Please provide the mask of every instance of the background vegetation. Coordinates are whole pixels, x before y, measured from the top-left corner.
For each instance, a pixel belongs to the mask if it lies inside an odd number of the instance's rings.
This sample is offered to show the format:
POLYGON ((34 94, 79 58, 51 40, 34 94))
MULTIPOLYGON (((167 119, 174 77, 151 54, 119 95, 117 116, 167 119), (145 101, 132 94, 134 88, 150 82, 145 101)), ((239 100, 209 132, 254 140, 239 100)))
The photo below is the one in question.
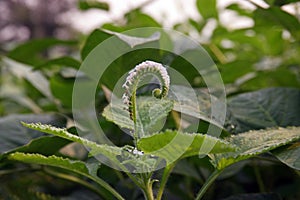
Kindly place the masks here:
MULTIPOLYGON (((27 164, 6 160, 5 153, 24 145, 43 134, 23 127, 19 121, 46 123, 61 127, 67 127, 70 132, 76 132, 72 119, 72 90, 76 72, 87 55, 96 45, 113 35, 102 29, 118 32, 140 27, 163 27, 155 19, 143 12, 143 7, 139 7, 125 14, 122 21, 104 24, 87 35, 75 31, 66 24, 58 23, 55 16, 75 6, 69 1, 47 1, 47 5, 40 1, 35 12, 18 1, 2 1, 0 5, 6 8, 7 13, 1 12, 0 26, 2 31, 0 33, 0 117, 0 182, 0 199, 22 199, 26 196, 30 199, 100 199, 95 193, 80 184, 80 178, 60 169, 27 164)), ((220 15, 215 1, 196 0, 195 4, 202 18, 198 19, 189 19, 182 23, 174 25, 174 29, 196 38, 211 56, 218 67, 224 81, 229 102, 228 120, 236 123, 228 123, 223 132, 235 134, 246 131, 276 126, 300 126, 300 44, 299 2, 291 0, 265 0, 269 7, 261 7, 253 3, 255 10, 242 7, 234 2, 225 8, 240 16, 252 19, 253 25, 247 28, 231 29, 220 23, 220 15), (203 40, 203 32, 209 24, 214 24, 211 35, 203 40), (291 14, 282 9, 288 5, 297 12, 291 14)), ((294 142, 294 164, 286 162, 290 167, 279 161, 277 157, 268 154, 233 165, 207 192, 205 199, 300 199, 299 158, 299 142, 294 142)), ((103 85, 110 89, 115 85, 117 78, 142 61, 150 59, 170 65, 183 74, 194 87, 205 87, 203 81, 188 64, 181 60, 169 61, 164 53, 152 51, 135 52, 135 56, 126 55, 111 66, 114 70, 108 70, 100 82, 96 97, 98 110, 102 111, 107 104, 107 90, 103 90, 103 85)), ((167 199, 192 199, 212 170, 207 158, 201 160, 191 157, 180 162, 172 174, 167 186, 166 195, 167 199)), ((143 199, 141 191, 123 174, 103 165, 98 171, 99 176, 110 184, 127 199, 143 199)), ((58 144, 39 146, 46 149, 42 152, 49 155, 56 154, 83 160, 87 160, 87 153, 82 146, 65 141, 58 144)), ((130 138, 115 125, 99 115, 99 122, 110 139, 118 146, 130 143, 130 138)), ((100 9, 104 12, 110 9, 108 4, 92 1, 80 1, 76 5, 80 10, 100 9)), ((176 127, 171 116, 169 127, 176 127)), ((205 124, 199 127, 199 131, 205 130, 205 124)))

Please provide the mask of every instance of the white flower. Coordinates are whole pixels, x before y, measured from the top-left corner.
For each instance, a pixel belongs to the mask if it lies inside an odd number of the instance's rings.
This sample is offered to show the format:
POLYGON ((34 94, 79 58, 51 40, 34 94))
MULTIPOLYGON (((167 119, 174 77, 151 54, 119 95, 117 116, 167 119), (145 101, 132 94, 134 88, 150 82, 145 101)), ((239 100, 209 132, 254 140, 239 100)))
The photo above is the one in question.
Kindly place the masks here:
POLYGON ((167 95, 169 88, 170 83, 170 79, 166 69, 162 64, 152 61, 144 61, 136 66, 134 69, 130 70, 127 77, 125 82, 122 87, 126 90, 122 98, 124 103, 128 105, 130 97, 129 96, 138 86, 140 80, 144 77, 150 74, 156 75, 160 82, 161 86, 159 95, 156 95, 156 97, 161 98, 167 95))

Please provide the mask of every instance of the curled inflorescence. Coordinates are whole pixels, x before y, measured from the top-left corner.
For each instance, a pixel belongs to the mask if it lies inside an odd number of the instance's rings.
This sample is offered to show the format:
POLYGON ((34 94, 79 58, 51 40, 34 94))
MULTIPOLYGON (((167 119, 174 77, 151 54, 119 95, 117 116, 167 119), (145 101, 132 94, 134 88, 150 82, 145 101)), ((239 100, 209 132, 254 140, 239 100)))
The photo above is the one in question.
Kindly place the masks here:
POLYGON ((153 90, 153 95, 157 98, 162 98, 166 96, 168 92, 170 83, 170 79, 166 69, 162 64, 156 62, 150 61, 146 61, 137 65, 134 69, 130 71, 125 83, 124 83, 122 87, 126 90, 122 97, 124 103, 129 106, 129 111, 132 119, 132 98, 135 98, 135 94, 139 84, 140 80, 146 76, 151 75, 153 75, 157 77, 161 84, 160 88, 161 89, 157 88, 153 90))

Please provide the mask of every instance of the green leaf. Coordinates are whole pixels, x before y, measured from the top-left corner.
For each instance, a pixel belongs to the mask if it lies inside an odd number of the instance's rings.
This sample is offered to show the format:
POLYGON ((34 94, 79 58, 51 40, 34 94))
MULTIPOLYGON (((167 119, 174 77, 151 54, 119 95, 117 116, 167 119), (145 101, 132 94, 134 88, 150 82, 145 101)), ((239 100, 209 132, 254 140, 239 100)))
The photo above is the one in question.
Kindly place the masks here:
POLYGON ((97 29, 90 34, 86 40, 86 41, 81 51, 81 57, 83 61, 91 51, 99 44, 105 40, 112 36, 112 35, 104 31, 97 29))
POLYGON ((140 11, 142 10, 138 8, 135 9, 130 11, 124 15, 124 20, 126 23, 125 25, 121 24, 109 23, 103 25, 102 28, 105 29, 117 32, 122 32, 128 30, 135 29, 133 28, 150 27, 161 27, 161 23, 160 25, 154 18, 149 15, 146 14, 140 11))
POLYGON ((271 153, 274 155, 282 162, 289 166, 290 167, 297 170, 300 170, 300 142, 298 141, 293 144, 285 146, 281 148, 276 149, 271 153))
POLYGON ((276 7, 272 6, 266 9, 261 8, 257 8, 254 12, 254 19, 257 27, 258 26, 266 26, 264 25, 273 26, 281 26, 288 30, 296 39, 300 39, 300 24, 298 19, 294 16, 284 11, 279 7, 276 7))
POLYGON ((71 141, 79 143, 90 149, 90 155, 95 156, 105 156, 107 164, 112 165, 120 170, 140 172, 146 172, 143 170, 153 171, 156 165, 157 159, 151 158, 151 156, 145 155, 140 155, 133 152, 132 147, 126 146, 122 148, 105 144, 98 144, 94 142, 78 136, 69 133, 66 129, 58 128, 48 125, 43 125, 39 123, 33 123, 29 124, 25 123, 21 123, 25 126, 29 128, 43 132, 61 137, 71 141), (131 164, 131 166, 127 166, 127 164, 131 164))
POLYGON ((35 70, 39 69, 53 66, 57 65, 67 67, 71 67, 75 69, 79 69, 79 68, 81 64, 79 61, 71 57, 66 56, 62 56, 64 57, 61 57, 49 60, 42 64, 36 66, 34 69, 35 70))
POLYGON ((139 148, 147 154, 157 156, 163 158, 167 161, 167 165, 181 158, 199 155, 200 156, 206 155, 210 153, 221 153, 235 151, 236 147, 222 140, 208 135, 198 134, 194 134, 184 133, 176 131, 167 130, 167 131, 156 134, 152 136, 140 139, 137 144, 139 148))
POLYGON ((212 164, 220 170, 230 165, 235 163, 255 156, 269 151, 297 140, 300 139, 300 127, 289 127, 287 128, 273 128, 262 130, 255 131, 251 131, 232 136, 225 139, 228 143, 236 145, 239 149, 238 151, 231 153, 227 153, 216 155, 218 154, 210 154, 212 164))
POLYGON ((217 19, 218 17, 218 13, 216 5, 216 0, 197 0, 196 4, 199 12, 204 19, 215 18, 217 19))
POLYGON ((50 86, 52 93, 55 98, 59 99, 62 104, 67 107, 71 108, 72 106, 72 94, 74 82, 75 80, 72 78, 64 78, 59 75, 55 75, 51 77, 50 82, 50 86))
POLYGON ((119 101, 115 101, 104 108, 102 115, 106 118, 106 120, 110 121, 116 124, 120 127, 122 128, 126 128, 132 130, 134 129, 134 124, 132 120, 130 118, 129 113, 127 109, 125 104, 120 100, 119 101))
POLYGON ((228 108, 227 106, 229 112, 228 123, 234 127, 233 131, 237 133, 255 129, 263 129, 269 127, 273 127, 300 126, 300 90, 293 88, 269 88, 253 92, 241 94, 233 97, 228 100, 228 108))
POLYGON ((156 61, 161 60, 161 51, 159 50, 160 40, 160 32, 151 31, 146 33, 141 33, 146 35, 140 36, 140 33, 136 33, 134 30, 131 36, 127 35, 110 31, 96 30, 89 36, 85 45, 81 53, 82 55, 82 59, 85 59, 90 52, 93 56, 88 57, 83 63, 104 71, 99 82, 112 90, 115 86, 133 67, 142 62, 146 60, 151 60, 156 61), (117 58, 111 63, 107 66, 103 66, 101 62, 99 64, 99 60, 101 56, 105 59, 110 59, 108 58, 114 55, 122 55, 117 58), (105 56, 102 52, 99 58, 97 52, 105 50, 105 56), (134 34, 138 34, 138 37, 132 36, 134 34), (93 53, 91 51, 94 49, 93 53))
POLYGON ((35 154, 27 153, 15 152, 17 153, 13 153, 8 156, 8 159, 13 160, 15 160, 27 163, 34 164, 40 164, 44 165, 57 167, 61 168, 87 176, 91 176, 89 175, 95 176, 96 169, 94 168, 98 168, 100 164, 95 164, 95 163, 91 166, 87 166, 84 162, 77 160, 71 160, 67 158, 58 157, 54 155, 48 157, 40 154, 35 154))
POLYGON ((161 27, 161 25, 153 18, 151 16, 144 13, 139 9, 134 9, 136 10, 132 10, 125 15, 126 20, 127 18, 127 23, 124 30, 129 30, 134 28, 149 27, 161 27))
POLYGON ((78 5, 80 9, 86 11, 84 10, 95 9, 105 10, 108 11, 109 9, 109 4, 105 2, 101 2, 93 0, 79 0, 78 5))
POLYGON ((20 62, 31 65, 35 66, 40 64, 44 62, 42 58, 41 57, 41 53, 45 50, 51 47, 59 45, 70 46, 77 44, 77 42, 75 41, 65 40, 61 40, 53 38, 48 38, 44 39, 37 39, 29 41, 23 44, 18 46, 7 54, 8 57, 20 62))
MULTIPOLYGON (((168 115, 168 113, 172 110, 173 106, 173 102, 169 100, 165 99, 157 99, 153 97, 137 97, 138 125, 138 129, 142 131, 139 134, 140 137, 143 137, 159 130, 162 128, 164 120, 168 115)), ((125 128, 133 130, 134 126, 133 122, 130 118, 127 106, 120 100, 115 100, 105 108, 102 114, 107 120, 113 122, 122 128, 125 128)))
POLYGON ((115 147, 106 145, 107 144, 101 145, 94 142, 78 136, 72 134, 67 131, 66 129, 54 127, 50 125, 46 125, 38 123, 33 123, 29 124, 25 123, 22 123, 24 126, 32 129, 40 131, 46 133, 58 136, 74 142, 77 142, 89 148, 90 148, 91 152, 89 153, 94 154, 93 152, 100 152, 102 153, 110 159, 111 159, 116 162, 116 156, 121 155, 122 151, 122 148, 115 147))
MULTIPOLYGON (((123 199, 111 186, 97 176, 97 171, 100 165, 99 163, 93 163, 89 164, 78 160, 71 160, 66 158, 58 157, 53 155, 48 157, 39 154, 35 154, 21 153, 17 152, 9 155, 7 159, 19 161, 32 164, 37 164, 50 166, 62 168, 74 173, 82 175, 89 178, 97 183, 112 193, 118 199, 123 199)), ((99 190, 98 189, 99 193, 103 194, 104 193, 99 190)))

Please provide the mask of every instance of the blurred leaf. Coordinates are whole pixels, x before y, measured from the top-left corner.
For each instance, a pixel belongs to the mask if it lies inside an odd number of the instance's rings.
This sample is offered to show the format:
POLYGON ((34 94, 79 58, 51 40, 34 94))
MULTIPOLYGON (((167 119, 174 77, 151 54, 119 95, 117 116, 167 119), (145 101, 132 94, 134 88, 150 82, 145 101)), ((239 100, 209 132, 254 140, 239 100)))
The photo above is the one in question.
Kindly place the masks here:
POLYGON ((51 100, 53 98, 52 94, 50 90, 49 82, 45 76, 40 72, 36 71, 32 71, 33 68, 32 67, 15 61, 10 59, 4 58, 3 61, 8 67, 12 74, 19 78, 23 78, 27 80, 30 83, 41 93, 51 100))
POLYGON ((241 94, 233 97, 228 100, 228 107, 229 115, 228 122, 234 126, 234 132, 244 132, 249 130, 260 129, 270 127, 277 127, 296 126, 300 126, 300 90, 293 88, 270 88, 253 92, 241 94))
MULTIPOLYGON (((136 65, 146 60, 153 60, 155 61, 161 59, 160 50, 152 47, 159 47, 160 32, 155 32, 151 35, 147 37, 138 37, 130 36, 118 33, 97 30, 92 33, 89 37, 81 53, 83 59, 90 53, 93 48, 109 37, 114 36, 111 40, 107 40, 105 44, 107 48, 111 48, 107 53, 109 57, 112 50, 114 50, 114 53, 119 52, 123 52, 122 56, 114 60, 105 70, 102 76, 101 75, 100 83, 103 84, 112 90, 123 75, 129 71, 136 65)), ((101 65, 98 60, 97 67, 102 68, 106 67, 101 65)), ((92 58, 86 62, 92 62, 93 58, 92 58)))
POLYGON ((96 67, 102 69, 100 70, 105 70, 102 76, 101 75, 100 83, 103 84, 112 90, 124 74, 128 73, 133 67, 142 62, 146 60, 151 60, 156 61, 161 59, 161 53, 159 49, 160 35, 162 35, 158 32, 147 32, 147 34, 152 34, 144 37, 138 37, 126 35, 124 34, 98 30, 92 33, 88 39, 82 51, 83 60, 90 51, 104 40, 111 36, 115 36, 107 40, 103 44, 102 49, 100 47, 97 49, 104 50, 103 47, 108 48, 106 52, 107 56, 105 59, 109 59, 112 54, 117 54, 121 53, 121 56, 113 61, 106 69, 103 68, 107 66, 102 66, 100 62, 94 57, 86 60, 86 62, 89 62, 92 67, 96 67))
POLYGON ((197 7, 199 12, 204 19, 215 18, 217 19, 218 17, 218 13, 216 4, 217 4, 216 0, 197 0, 197 7))
POLYGON ((276 156, 279 160, 287 165, 292 168, 298 170, 300 170, 300 142, 298 141, 293 144, 285 146, 276 150, 272 151, 272 154, 276 156))
POLYGON ((294 16, 284 11, 279 7, 272 7, 272 6, 266 9, 261 8, 257 8, 254 12, 254 19, 257 27, 258 26, 267 26, 265 25, 271 26, 278 25, 276 26, 281 26, 285 28, 298 40, 300 39, 300 24, 298 19, 294 16))
POLYGON ((225 168, 230 165, 235 163, 255 156, 269 151, 297 140, 300 139, 300 127, 293 127, 283 128, 272 128, 261 130, 255 131, 251 131, 232 136, 225 139, 228 143, 238 146, 239 150, 233 153, 229 153, 210 155, 211 159, 213 165, 220 170, 225 168))
POLYGON ((231 152, 236 150, 235 146, 220 139, 206 135, 201 134, 197 133, 193 134, 188 133, 184 133, 176 131, 167 130, 167 131, 159 133, 149 137, 141 138, 138 142, 138 147, 147 154, 157 156, 163 158, 167 161, 167 165, 181 158, 199 155, 203 156, 209 153, 217 153, 231 152))
POLYGON ((81 51, 81 57, 83 61, 91 51, 99 44, 105 40, 112 36, 112 35, 104 31, 97 29, 90 34, 86 40, 86 41, 81 51))
POLYGON ((50 78, 50 86, 52 93, 53 94, 55 98, 59 99, 62 104, 67 107, 71 108, 72 106, 72 99, 73 85, 75 80, 73 78, 65 79, 60 76, 60 75, 56 75, 50 78))
POLYGON ((199 32, 201 32, 205 25, 205 23, 201 21, 200 22, 196 21, 193 19, 189 18, 188 22, 199 32))
POLYGON ((234 83, 237 79, 254 70, 252 66, 252 63, 247 60, 235 60, 235 61, 220 65, 219 64, 219 69, 224 83, 234 83))
POLYGON ((81 64, 79 61, 71 57, 65 56, 63 57, 57 58, 49 60, 42 64, 35 66, 34 69, 35 70, 43 68, 50 67, 56 65, 67 67, 71 67, 75 69, 79 69, 79 68, 81 64))
POLYGON ((122 32, 128 30, 135 29, 133 28, 150 27, 161 27, 161 25, 152 17, 151 16, 144 13, 142 13, 140 9, 135 9, 130 11, 124 15, 124 19, 126 22, 126 24, 124 25, 109 23, 102 25, 102 28, 105 29, 116 32, 122 32))
POLYGON ((78 3, 78 5, 80 9, 85 11, 91 9, 97 9, 104 10, 108 11, 109 9, 109 4, 105 2, 101 2, 94 0, 79 0, 78 3))
POLYGON ((161 26, 155 19, 148 15, 144 13, 143 13, 138 9, 128 12, 125 16, 125 17, 127 20, 126 28, 124 29, 128 30, 133 28, 148 27, 161 27, 161 26))
POLYGON ((47 38, 45 39, 37 39, 29 41, 23 44, 18 46, 7 54, 8 57, 20 62, 31 65, 35 66, 40 64, 44 61, 41 57, 41 53, 45 50, 51 47, 60 45, 67 46, 72 46, 77 44, 77 42, 75 41, 61 40, 53 38, 47 38))
POLYGON ((27 122, 38 122, 56 125, 57 126, 64 126, 66 120, 61 116, 54 114, 42 114, 38 115, 30 114, 20 114, 18 115, 14 114, 4 117, 0 118, 0 152, 1 154, 15 149, 27 144, 33 139, 38 137, 42 135, 42 134, 36 131, 31 130, 21 125, 20 121, 27 122))
POLYGON ((261 71, 257 72, 255 77, 248 81, 247 81, 239 86, 241 90, 248 91, 257 90, 262 88, 273 87, 291 87, 300 88, 300 82, 297 77, 298 76, 291 71, 291 70, 284 68, 279 67, 275 70, 271 70, 261 71))

